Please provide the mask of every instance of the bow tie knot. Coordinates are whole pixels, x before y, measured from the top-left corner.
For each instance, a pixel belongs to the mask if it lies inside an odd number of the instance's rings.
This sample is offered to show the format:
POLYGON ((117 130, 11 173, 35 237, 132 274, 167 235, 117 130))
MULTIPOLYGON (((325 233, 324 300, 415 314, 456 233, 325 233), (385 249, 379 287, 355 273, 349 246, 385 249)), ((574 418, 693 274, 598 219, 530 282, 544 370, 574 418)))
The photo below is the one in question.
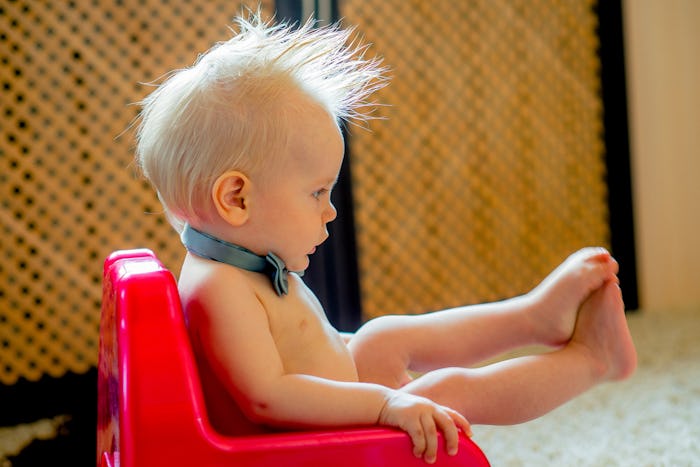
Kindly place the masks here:
POLYGON ((266 272, 270 275, 273 287, 279 296, 286 295, 288 292, 288 279, 287 277, 288 271, 283 261, 276 255, 270 252, 265 258, 268 265, 266 272))

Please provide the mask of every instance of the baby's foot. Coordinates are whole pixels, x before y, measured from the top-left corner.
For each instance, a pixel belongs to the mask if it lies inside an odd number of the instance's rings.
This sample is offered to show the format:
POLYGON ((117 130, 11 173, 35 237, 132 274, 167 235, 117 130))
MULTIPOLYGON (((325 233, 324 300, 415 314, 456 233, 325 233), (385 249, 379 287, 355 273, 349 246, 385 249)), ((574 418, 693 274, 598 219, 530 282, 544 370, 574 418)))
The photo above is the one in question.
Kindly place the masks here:
POLYGON ((593 291, 600 288, 606 281, 612 280, 617 281, 618 264, 606 249, 590 247, 582 249, 568 257, 565 261, 544 279, 528 296, 532 304, 535 334, 538 343, 555 346, 564 344, 571 338, 576 322, 578 311, 581 305, 593 291))
POLYGON ((591 295, 582 305, 571 341, 571 345, 581 345, 592 358, 593 363, 594 377, 600 381, 611 380, 620 380, 629 376, 634 372, 637 362, 637 354, 628 328, 620 289, 616 282, 609 281, 591 295))

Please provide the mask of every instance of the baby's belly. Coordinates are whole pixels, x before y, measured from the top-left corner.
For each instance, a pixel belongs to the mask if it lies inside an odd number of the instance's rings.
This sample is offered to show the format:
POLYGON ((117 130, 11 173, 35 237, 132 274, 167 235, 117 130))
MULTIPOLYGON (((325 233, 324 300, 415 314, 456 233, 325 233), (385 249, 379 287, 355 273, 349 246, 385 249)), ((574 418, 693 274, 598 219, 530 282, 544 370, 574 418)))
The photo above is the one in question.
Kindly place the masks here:
POLYGON ((347 348, 342 341, 338 342, 333 337, 320 341, 307 341, 298 346, 277 346, 287 374, 304 374, 339 381, 358 381, 358 376, 355 364, 347 348))
POLYGON ((351 355, 340 334, 324 319, 308 308, 300 307, 290 309, 275 313, 270 313, 270 327, 272 336, 287 374, 303 374, 341 381, 358 381, 357 371, 351 355))

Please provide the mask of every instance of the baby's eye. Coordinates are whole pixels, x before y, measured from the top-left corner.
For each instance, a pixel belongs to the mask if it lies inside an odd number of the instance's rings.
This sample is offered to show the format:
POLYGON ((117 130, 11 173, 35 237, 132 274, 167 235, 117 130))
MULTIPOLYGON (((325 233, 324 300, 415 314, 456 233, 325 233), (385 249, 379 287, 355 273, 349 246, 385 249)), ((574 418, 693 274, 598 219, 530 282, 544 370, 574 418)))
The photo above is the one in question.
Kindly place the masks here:
POLYGON ((318 199, 326 193, 328 192, 328 189, 324 188, 322 188, 312 193, 312 195, 314 198, 318 199))

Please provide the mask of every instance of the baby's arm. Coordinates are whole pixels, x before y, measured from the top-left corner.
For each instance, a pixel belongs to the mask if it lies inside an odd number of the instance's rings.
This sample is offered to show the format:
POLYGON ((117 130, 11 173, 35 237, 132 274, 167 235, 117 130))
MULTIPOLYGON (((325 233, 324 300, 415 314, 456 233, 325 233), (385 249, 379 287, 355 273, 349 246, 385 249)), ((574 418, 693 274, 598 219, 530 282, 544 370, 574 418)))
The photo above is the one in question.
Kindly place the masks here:
POLYGON ((202 282, 196 293, 190 296, 187 305, 188 315, 207 359, 245 414, 254 422, 282 427, 300 428, 381 424, 400 428, 408 432, 413 441, 415 454, 431 461, 435 458, 437 447, 437 429, 444 433, 448 453, 456 453, 458 442, 457 426, 469 434, 469 425, 463 417, 454 411, 422 398, 374 384, 335 381, 308 375, 286 373, 270 331, 266 312, 252 290, 238 281, 229 282, 222 274, 202 282))

